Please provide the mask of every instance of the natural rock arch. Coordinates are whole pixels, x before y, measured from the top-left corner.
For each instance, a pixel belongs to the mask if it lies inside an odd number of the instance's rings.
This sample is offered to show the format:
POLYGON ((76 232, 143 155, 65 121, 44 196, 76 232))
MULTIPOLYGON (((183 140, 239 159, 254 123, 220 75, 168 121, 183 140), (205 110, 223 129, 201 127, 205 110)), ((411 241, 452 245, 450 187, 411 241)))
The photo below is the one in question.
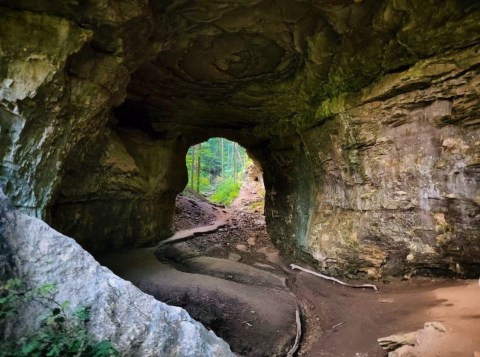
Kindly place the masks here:
POLYGON ((245 146, 259 158, 265 171, 267 224, 274 240, 286 252, 310 257, 329 273, 365 273, 375 277, 385 274, 398 275, 415 271, 475 276, 479 273, 478 122, 479 7, 467 1, 432 1, 428 8, 423 2, 373 1, 250 1, 219 4, 175 1, 149 4, 132 0, 119 4, 99 1, 89 6, 58 1, 45 3, 26 1, 2 1, 2 54, 0 70, 4 77, 1 87, 1 182, 15 205, 27 212, 43 218, 70 234, 92 238, 83 244, 92 250, 131 244, 144 244, 168 233, 174 198, 185 183, 185 173, 177 159, 193 143, 209 135, 229 137, 245 146))

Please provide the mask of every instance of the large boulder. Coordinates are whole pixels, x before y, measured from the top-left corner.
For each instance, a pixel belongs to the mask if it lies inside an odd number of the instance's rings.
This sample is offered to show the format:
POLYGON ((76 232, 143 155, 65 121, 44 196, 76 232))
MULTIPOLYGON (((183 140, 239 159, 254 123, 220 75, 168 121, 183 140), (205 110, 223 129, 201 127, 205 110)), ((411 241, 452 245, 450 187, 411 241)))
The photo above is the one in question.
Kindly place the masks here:
MULTIPOLYGON (((3 210, 2 226, 2 261, 8 261, 10 266, 9 276, 20 277, 32 285, 39 286, 46 283, 52 283, 56 285, 55 301, 60 302, 69 301, 72 307, 83 305, 90 306, 90 319, 87 326, 92 335, 99 340, 109 340, 125 356, 234 356, 227 343, 189 316, 185 310, 165 304, 142 292, 130 283, 116 276, 108 269, 102 266, 73 240, 57 232, 40 220, 15 211, 3 210)), ((5 330, 6 337, 17 337, 26 329, 34 329, 37 325, 40 306, 36 304, 25 304, 14 321, 5 330)))

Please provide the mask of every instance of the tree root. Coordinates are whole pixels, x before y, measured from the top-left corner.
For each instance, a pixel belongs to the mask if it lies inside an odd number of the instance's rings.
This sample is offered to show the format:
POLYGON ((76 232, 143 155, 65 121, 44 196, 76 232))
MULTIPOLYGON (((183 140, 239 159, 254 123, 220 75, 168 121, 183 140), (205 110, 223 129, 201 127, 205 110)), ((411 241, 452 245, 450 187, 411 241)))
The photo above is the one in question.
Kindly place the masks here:
POLYGON ((297 325, 296 333, 296 337, 295 342, 293 346, 288 352, 286 356, 287 357, 293 357, 299 347, 301 336, 301 322, 299 310, 297 308, 296 313, 296 327, 297 325))
POLYGON ((332 281, 341 285, 353 288, 370 288, 378 292, 378 289, 376 285, 372 284, 363 284, 359 285, 349 284, 332 277, 327 276, 317 272, 304 268, 294 264, 290 264, 290 266, 292 270, 297 269, 317 276, 324 279, 332 281))

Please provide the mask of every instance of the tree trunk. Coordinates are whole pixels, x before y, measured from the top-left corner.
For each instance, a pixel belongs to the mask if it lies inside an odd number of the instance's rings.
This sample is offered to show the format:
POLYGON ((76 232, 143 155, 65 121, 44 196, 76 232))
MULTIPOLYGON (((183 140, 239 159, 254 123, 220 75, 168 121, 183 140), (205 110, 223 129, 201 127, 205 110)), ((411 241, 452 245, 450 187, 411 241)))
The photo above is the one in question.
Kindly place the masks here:
POLYGON ((195 170, 195 146, 192 146, 191 149, 192 149, 191 152, 192 157, 191 162, 191 169, 190 186, 192 191, 194 191, 194 180, 195 174, 194 176, 195 170))
POLYGON ((245 162, 243 156, 241 154, 239 149, 238 148, 238 143, 237 146, 237 154, 239 159, 241 170, 241 172, 244 172, 245 168, 245 162))
POLYGON ((234 182, 237 182, 237 161, 236 152, 237 144, 235 143, 234 142, 232 150, 233 162, 233 178, 234 182))
POLYGON ((196 192, 199 193, 200 191, 200 185, 201 167, 201 144, 198 145, 197 164, 197 183, 196 192))
POLYGON ((224 177, 224 140, 225 139, 221 138, 221 174, 222 180, 224 177))

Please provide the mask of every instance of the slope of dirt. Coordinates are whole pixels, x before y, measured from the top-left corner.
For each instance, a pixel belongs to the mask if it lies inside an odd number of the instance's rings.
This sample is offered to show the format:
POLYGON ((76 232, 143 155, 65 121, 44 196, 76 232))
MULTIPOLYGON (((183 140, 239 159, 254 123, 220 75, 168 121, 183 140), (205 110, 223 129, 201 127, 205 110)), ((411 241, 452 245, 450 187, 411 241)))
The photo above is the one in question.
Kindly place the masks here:
POLYGON ((411 357, 436 356, 447 357, 473 356, 473 352, 480 349, 480 325, 476 319, 480 310, 480 287, 476 281, 433 280, 421 278, 412 279, 408 281, 393 281, 388 284, 378 282, 379 294, 368 290, 352 289, 327 282, 300 271, 296 276, 292 284, 292 289, 303 304, 306 332, 299 355, 313 357, 348 357, 352 356, 367 357, 382 357, 388 355, 377 343, 378 338, 406 332, 412 332, 423 328, 425 322, 438 321, 452 328, 444 334, 445 342, 437 341, 435 336, 423 343, 416 354, 417 349, 412 349, 411 357), (437 343, 441 346, 442 352, 433 346, 437 343), (447 298, 446 291, 454 297, 447 298), (468 303, 458 303, 467 298, 468 303), (451 343, 454 339, 459 343, 451 343), (466 330, 470 331, 465 335, 466 330))
POLYGON ((257 167, 251 166, 247 173, 247 177, 241 189, 237 198, 230 207, 226 208, 210 204, 196 197, 179 196, 177 200, 177 213, 174 217, 174 227, 182 227, 183 231, 191 229, 192 222, 185 224, 185 217, 195 217, 199 223, 196 227, 208 226, 212 225, 212 218, 227 222, 226 226, 221 228, 214 232, 203 236, 199 239, 194 239, 162 248, 162 252, 158 254, 164 256, 166 260, 177 261, 198 256, 207 256, 221 258, 229 258, 236 261, 269 269, 278 269, 278 267, 272 266, 272 262, 279 256, 278 251, 272 243, 266 229, 264 213, 264 191, 261 173, 257 167))
POLYGON ((431 292, 438 303, 421 312, 424 319, 430 321, 433 319, 441 324, 428 324, 416 333, 416 344, 413 346, 404 346, 396 352, 401 356, 420 356, 425 357, 448 356, 472 356, 476 357, 480 356, 480 287, 478 282, 475 281, 471 282, 458 282, 455 284, 448 283, 445 287, 438 287, 431 292))
POLYGON ((200 196, 187 196, 183 194, 179 194, 176 199, 175 214, 173 224, 173 228, 175 232, 192 228, 210 225, 215 221, 218 211, 222 209, 222 208, 214 206, 200 196))

